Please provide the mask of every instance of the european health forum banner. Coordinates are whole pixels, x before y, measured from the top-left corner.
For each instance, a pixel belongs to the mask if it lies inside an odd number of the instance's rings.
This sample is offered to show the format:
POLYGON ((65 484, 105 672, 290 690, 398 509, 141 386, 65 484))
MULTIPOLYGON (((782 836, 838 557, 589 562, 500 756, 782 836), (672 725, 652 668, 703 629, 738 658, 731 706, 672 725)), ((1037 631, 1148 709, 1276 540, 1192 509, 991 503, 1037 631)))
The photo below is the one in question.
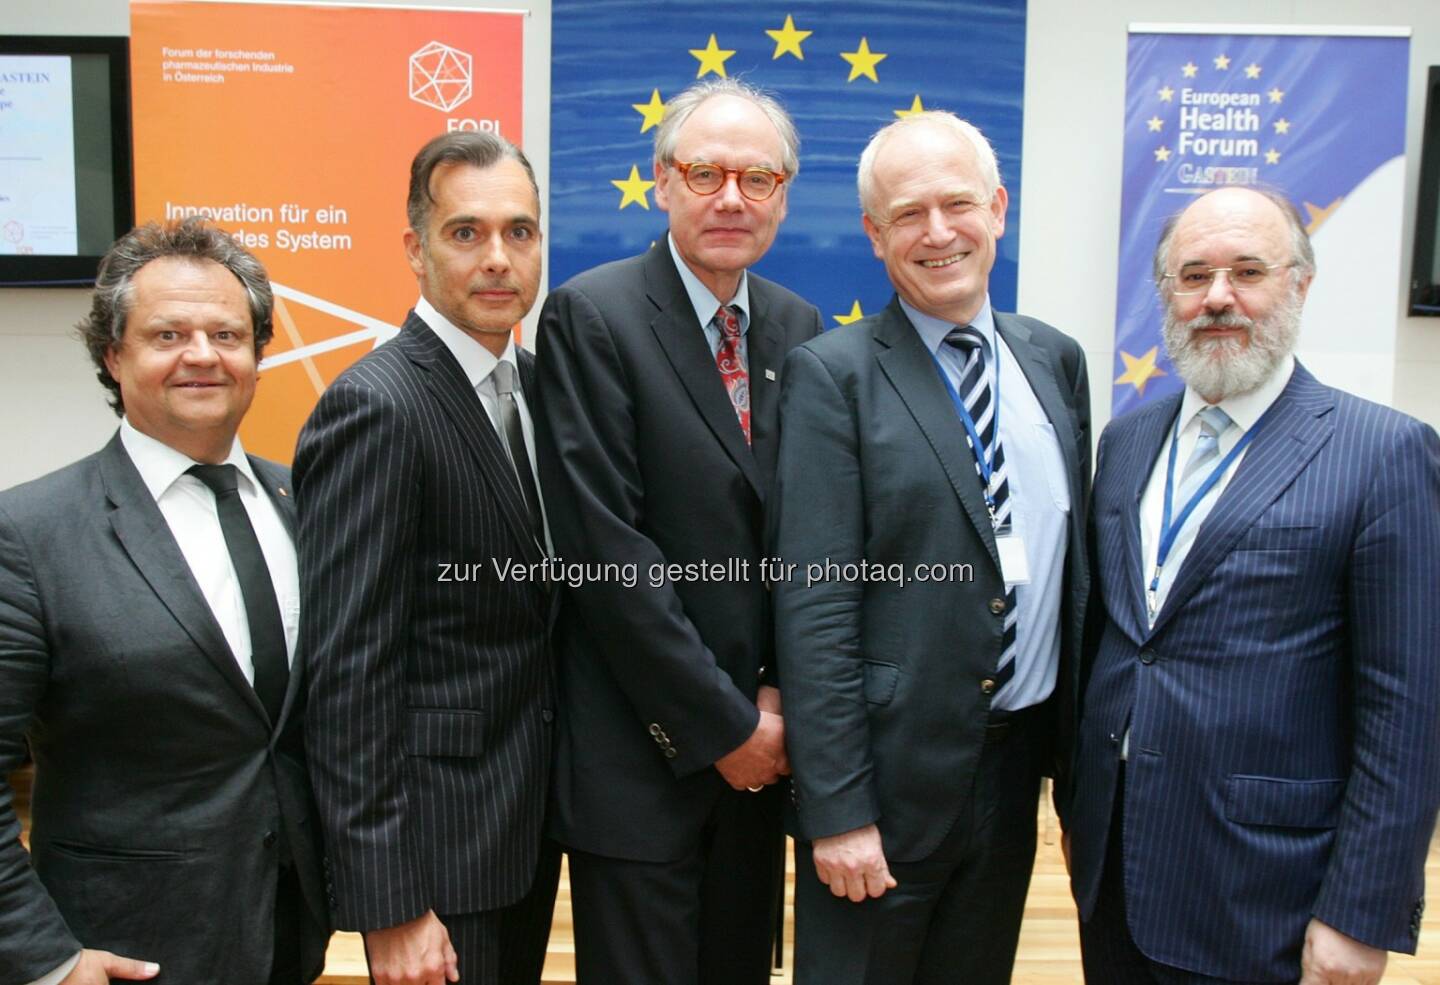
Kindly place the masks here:
POLYGON ((857 160, 873 131, 921 109, 948 109, 974 122, 994 144, 1011 203, 990 287, 996 308, 1014 310, 1021 196, 1021 146, 1026 0, 921 0, 905 4, 800 0, 774 7, 677 0, 661 4, 639 0, 553 0, 549 283, 553 286, 594 265, 642 252, 666 233, 668 219, 653 201, 652 132, 663 117, 663 102, 699 79, 738 78, 776 94, 794 117, 801 136, 801 165, 775 245, 755 269, 817 304, 828 327, 849 323, 888 304, 892 289, 862 230, 855 179, 857 160))
POLYGON ((1400 298, 1409 30, 1404 28, 1300 28, 1134 25, 1129 36, 1112 415, 1182 389, 1161 344, 1162 307, 1151 279, 1152 256, 1165 219, 1205 192, 1226 185, 1263 185, 1287 194, 1307 222, 1319 269, 1305 307, 1297 356, 1320 378, 1379 402, 1389 402, 1393 389, 1393 353, 1400 298), (1353 302, 1357 291, 1366 298, 1362 309, 1353 302))
POLYGON ((266 352, 254 407, 241 429, 246 450, 288 463, 301 426, 326 385, 354 360, 395 333, 418 293, 402 248, 409 163, 423 142, 450 129, 489 130, 521 144, 523 13, 445 9, 132 0, 131 59, 137 220, 141 222, 204 214, 241 239, 266 265, 275 289, 275 336, 266 352))

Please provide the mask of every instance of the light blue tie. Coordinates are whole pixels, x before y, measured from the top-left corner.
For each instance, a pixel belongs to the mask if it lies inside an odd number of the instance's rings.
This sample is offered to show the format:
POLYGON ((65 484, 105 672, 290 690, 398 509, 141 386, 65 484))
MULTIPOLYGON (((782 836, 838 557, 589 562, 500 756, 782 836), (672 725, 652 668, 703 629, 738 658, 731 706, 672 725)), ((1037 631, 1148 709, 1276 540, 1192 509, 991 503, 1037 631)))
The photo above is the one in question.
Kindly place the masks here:
POLYGON ((1218 406, 1207 406, 1198 412, 1201 431, 1183 472, 1177 501, 1181 503, 1188 502, 1189 495, 1193 492, 1193 487, 1203 482, 1208 475, 1206 468, 1219 457, 1219 438, 1233 423, 1230 417, 1218 406))

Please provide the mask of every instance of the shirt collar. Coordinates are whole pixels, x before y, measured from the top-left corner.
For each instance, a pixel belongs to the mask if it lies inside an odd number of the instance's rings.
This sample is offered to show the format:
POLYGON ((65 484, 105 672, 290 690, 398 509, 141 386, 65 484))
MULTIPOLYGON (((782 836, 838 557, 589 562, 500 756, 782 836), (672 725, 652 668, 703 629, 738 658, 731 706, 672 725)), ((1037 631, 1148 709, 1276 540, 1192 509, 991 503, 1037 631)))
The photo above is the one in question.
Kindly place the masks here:
POLYGON ((486 381, 499 361, 510 362, 516 369, 515 378, 519 380, 518 365, 515 353, 513 335, 507 335, 506 347, 498 358, 486 347, 447 319, 422 295, 414 306, 415 313, 440 339, 455 357, 472 387, 477 388, 486 381))
MULTIPOLYGON (((157 502, 190 467, 199 463, 172 447, 136 429, 125 417, 120 423, 120 438, 124 448, 152 496, 157 502)), ((256 490, 260 485, 237 436, 233 441, 229 454, 221 464, 234 465, 256 490)))
MULTIPOLYGON (((721 303, 693 272, 679 254, 672 235, 667 230, 667 244, 697 318, 703 329, 711 323, 721 303)), ((728 303, 740 310, 740 322, 742 335, 748 331, 749 318, 748 284, 748 271, 742 271, 735 297, 728 303)))
MULTIPOLYGON (((1282 362, 1265 382, 1251 392, 1222 399, 1218 405, 1243 432, 1253 427, 1284 390, 1290 379, 1295 365, 1293 354, 1287 354, 1282 362)), ((1196 414, 1208 404, 1196 391, 1187 386, 1184 392, 1179 418, 1182 430, 1190 425, 1196 414)))
MULTIPOLYGON (((958 326, 954 323, 924 313, 915 308, 901 296, 900 305, 916 329, 931 355, 937 354, 947 335, 958 326)), ((980 333, 989 346, 992 354, 995 350, 995 328, 992 307, 987 293, 981 309, 969 325, 980 333)))

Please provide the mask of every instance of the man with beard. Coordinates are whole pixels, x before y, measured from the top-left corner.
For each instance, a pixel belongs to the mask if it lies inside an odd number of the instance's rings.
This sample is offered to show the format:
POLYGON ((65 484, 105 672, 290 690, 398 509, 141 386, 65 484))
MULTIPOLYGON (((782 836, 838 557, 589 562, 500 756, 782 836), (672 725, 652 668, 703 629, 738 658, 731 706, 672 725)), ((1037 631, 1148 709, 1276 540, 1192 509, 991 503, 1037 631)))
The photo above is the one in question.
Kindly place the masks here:
POLYGON ((1293 357, 1300 312, 1316 266, 1308 237, 1293 207, 1279 194, 1226 188, 1203 196, 1169 224, 1156 251, 1155 278, 1166 307, 1165 345, 1187 389, 1111 423, 1099 443, 1093 505, 1097 573, 1074 793, 1066 818, 1087 982, 1109 985, 1288 982, 1372 985, 1383 975, 1387 949, 1414 953, 1423 905, 1423 867, 1440 796, 1440 662, 1440 439, 1426 424, 1318 383, 1293 357))

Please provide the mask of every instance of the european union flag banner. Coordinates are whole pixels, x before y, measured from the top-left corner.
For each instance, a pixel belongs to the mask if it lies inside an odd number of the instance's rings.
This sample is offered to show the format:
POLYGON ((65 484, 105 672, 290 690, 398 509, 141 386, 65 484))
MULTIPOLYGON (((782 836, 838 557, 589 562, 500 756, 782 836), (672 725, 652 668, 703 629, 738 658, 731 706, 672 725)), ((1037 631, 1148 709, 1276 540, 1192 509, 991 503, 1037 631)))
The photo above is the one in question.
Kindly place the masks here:
POLYGON ((1226 185, 1261 185, 1286 193, 1305 219, 1316 252, 1318 273, 1305 306, 1298 355, 1319 378, 1385 403, 1392 395, 1394 338, 1399 310, 1406 101, 1409 46, 1408 29, 1346 28, 1347 36, 1299 34, 1287 28, 1232 28, 1136 25, 1129 37, 1113 401, 1114 415, 1182 388, 1161 344, 1162 307, 1151 278, 1152 258, 1164 221, 1202 193, 1226 185), (1353 300, 1358 292, 1366 301, 1358 310, 1353 300))
POLYGON ((795 120, 802 139, 799 179, 788 189, 788 215, 758 272, 785 285, 818 305, 827 325, 845 324, 882 308, 893 291, 862 230, 854 177, 860 153, 876 129, 921 109, 948 109, 978 125, 995 146, 1011 205, 990 288, 996 308, 1014 310, 1020 199, 1025 0, 891 3, 797 0, 782 7, 676 2, 554 0, 552 21, 552 113, 549 256, 551 285, 600 263, 642 252, 665 233, 668 217, 654 205, 652 162, 653 129, 663 118, 663 102, 699 79, 738 78, 778 95, 795 120))

